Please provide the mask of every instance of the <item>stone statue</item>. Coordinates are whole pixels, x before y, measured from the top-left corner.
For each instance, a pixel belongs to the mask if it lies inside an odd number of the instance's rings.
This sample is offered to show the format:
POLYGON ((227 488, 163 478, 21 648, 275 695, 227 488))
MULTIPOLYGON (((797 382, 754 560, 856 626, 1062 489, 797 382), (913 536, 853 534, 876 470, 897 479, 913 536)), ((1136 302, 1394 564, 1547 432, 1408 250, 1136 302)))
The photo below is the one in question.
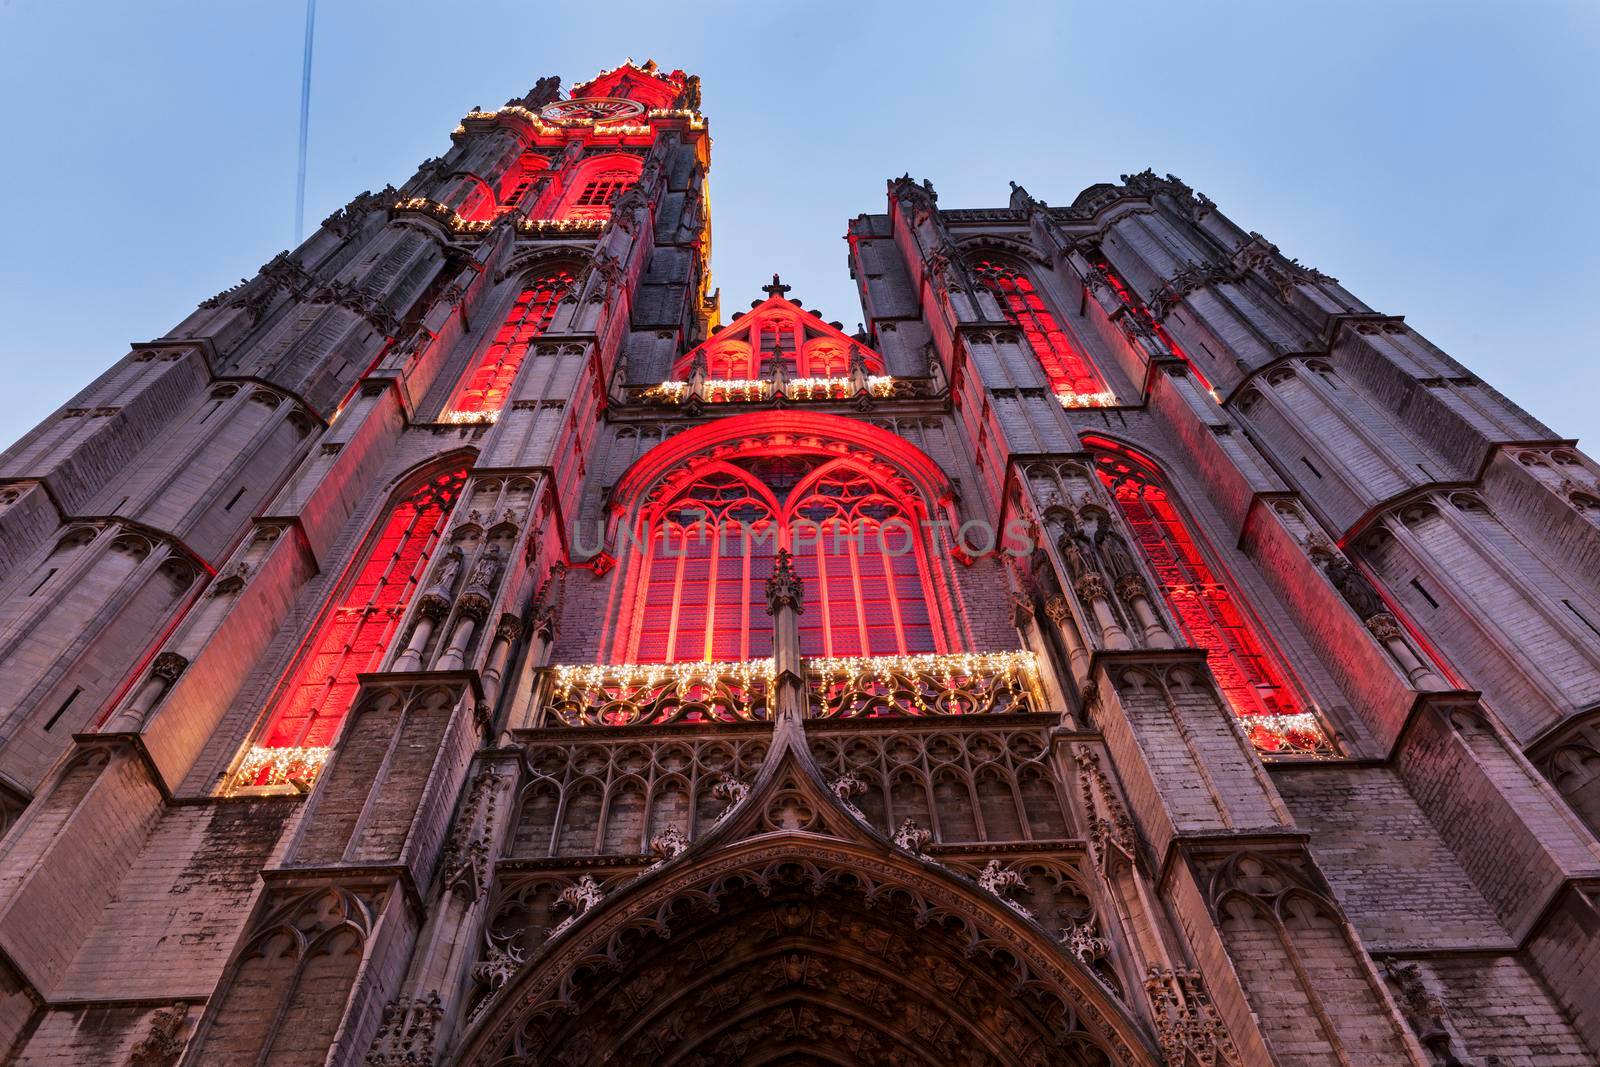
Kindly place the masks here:
POLYGON ((446 553, 438 568, 433 582, 426 594, 449 598, 453 592, 456 580, 464 559, 461 548, 454 544, 446 553))
POLYGON ((1362 620, 1366 620, 1384 612, 1386 608, 1381 600, 1364 578, 1344 556, 1331 556, 1324 562, 1324 573, 1350 606, 1362 620))
POLYGON ((498 545, 491 544, 475 563, 468 577, 467 589, 474 592, 487 593, 492 590, 495 579, 498 575, 501 564, 498 545))

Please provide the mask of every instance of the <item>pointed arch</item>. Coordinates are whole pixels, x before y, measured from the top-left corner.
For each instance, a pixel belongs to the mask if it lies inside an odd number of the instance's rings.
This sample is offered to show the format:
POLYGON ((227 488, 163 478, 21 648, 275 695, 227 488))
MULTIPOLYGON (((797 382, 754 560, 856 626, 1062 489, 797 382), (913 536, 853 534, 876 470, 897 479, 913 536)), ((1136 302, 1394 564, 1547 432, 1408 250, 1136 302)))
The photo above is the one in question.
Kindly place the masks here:
POLYGON ((904 440, 873 426, 834 416, 781 412, 721 420, 672 437, 641 458, 624 474, 612 496, 617 515, 624 621, 609 641, 612 659, 634 662, 753 659, 771 654, 764 590, 778 548, 791 549, 806 587, 806 610, 800 619, 802 647, 810 655, 850 656, 942 651, 958 644, 955 599, 929 543, 928 522, 949 500, 949 487, 936 465, 904 440), (635 553, 620 550, 631 539, 635 553))
POLYGON ((983 234, 956 241, 958 250, 969 262, 988 258, 1013 259, 1026 262, 1038 267, 1049 268, 1050 260, 1030 243, 994 234, 983 234))
POLYGON ((323 612, 310 629, 269 703, 271 710, 235 778, 240 786, 265 786, 314 775, 359 692, 359 675, 378 669, 394 638, 399 621, 427 570, 450 513, 465 484, 470 461, 456 453, 403 476, 330 591, 323 612))
POLYGON ((1286 664, 1269 643, 1262 628, 1236 593, 1198 527, 1187 517, 1155 462, 1136 450, 1105 437, 1087 435, 1081 439, 1094 458, 1096 474, 1116 504, 1170 611, 1191 646, 1206 650, 1208 664, 1227 703, 1244 722, 1256 746, 1266 752, 1291 747, 1296 721, 1307 714, 1305 704, 1286 664))
POLYGON ((508 404, 515 378, 531 346, 549 327, 561 302, 572 292, 578 273, 577 263, 569 259, 544 261, 527 273, 498 327, 490 337, 484 350, 461 380, 447 407, 446 418, 494 417, 508 404))
POLYGON ((1062 949, 1040 925, 945 867, 898 849, 843 805, 809 755, 797 723, 780 724, 768 757, 745 795, 685 852, 627 882, 618 883, 523 957, 528 961, 478 1005, 449 1060, 473 1067, 562 1060, 563 1050, 586 1049, 585 1059, 625 1062, 784 1062, 803 1054, 812 1062, 926 1065, 949 1063, 960 1050, 977 1049, 1006 1067, 1045 1062, 1073 1067, 1151 1067, 1160 1061, 1144 1030, 1082 962, 1062 949))
POLYGON ((607 153, 582 160, 577 166, 556 213, 557 218, 569 220, 604 220, 610 218, 612 202, 624 191, 639 180, 643 163, 640 156, 618 153, 607 153))
POLYGON ((1069 406, 1086 406, 1103 402, 1109 391, 1104 378, 1083 349, 1065 330, 1033 282, 1029 267, 1014 254, 970 254, 967 261, 972 277, 992 295, 1003 317, 1022 334, 1043 369, 1053 391, 1069 406))

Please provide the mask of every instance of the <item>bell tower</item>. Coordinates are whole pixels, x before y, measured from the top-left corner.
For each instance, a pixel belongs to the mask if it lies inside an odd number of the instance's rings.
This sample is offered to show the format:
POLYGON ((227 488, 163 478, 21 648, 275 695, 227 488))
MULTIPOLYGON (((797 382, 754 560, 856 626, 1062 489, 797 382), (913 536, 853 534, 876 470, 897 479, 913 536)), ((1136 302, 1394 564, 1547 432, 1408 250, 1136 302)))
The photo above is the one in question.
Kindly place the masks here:
POLYGON ((422 1067, 563 1064, 1168 1067, 1593 1063, 1600 1052, 1600 754, 1600 481, 1594 463, 1411 329, 1246 229, 1174 176, 1128 175, 1054 207, 1014 185, 1003 207, 942 206, 931 182, 902 175, 846 232, 863 324, 852 333, 775 274, 726 317, 710 278, 709 133, 696 76, 631 60, 567 89, 552 75, 496 110, 474 109, 408 181, 354 197, 306 240, 124 357, 0 458, 0 1043, 8 1062, 422 1067))

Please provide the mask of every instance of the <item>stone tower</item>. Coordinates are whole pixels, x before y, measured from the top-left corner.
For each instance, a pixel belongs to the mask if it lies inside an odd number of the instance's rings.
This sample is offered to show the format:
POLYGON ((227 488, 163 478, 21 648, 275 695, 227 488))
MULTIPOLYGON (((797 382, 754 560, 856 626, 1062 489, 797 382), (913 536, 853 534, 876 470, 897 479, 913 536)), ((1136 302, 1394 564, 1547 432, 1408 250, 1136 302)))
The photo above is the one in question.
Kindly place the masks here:
POLYGON ((931 184, 902 177, 846 234, 865 319, 854 334, 803 305, 779 279, 725 321, 707 272, 709 136, 694 76, 630 62, 563 92, 554 77, 495 111, 474 110, 404 186, 359 195, 304 242, 119 362, 0 458, 0 1046, 13 1064, 496 1065, 1196 1065, 1593 1064, 1600 1046, 1600 481, 1595 464, 1410 329, 1236 224, 1176 178, 1133 174, 1055 209, 1015 187, 1006 207, 941 210, 931 184))

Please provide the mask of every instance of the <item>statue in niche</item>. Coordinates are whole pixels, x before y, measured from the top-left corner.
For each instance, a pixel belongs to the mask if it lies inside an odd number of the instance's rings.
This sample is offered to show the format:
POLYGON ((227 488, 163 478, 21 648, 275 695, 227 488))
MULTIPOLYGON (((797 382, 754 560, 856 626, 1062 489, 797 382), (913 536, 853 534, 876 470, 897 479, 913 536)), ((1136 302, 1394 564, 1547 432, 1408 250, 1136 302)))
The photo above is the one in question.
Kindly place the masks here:
POLYGON ((427 594, 448 598, 453 591, 456 579, 464 560, 461 547, 452 545, 440 563, 433 582, 427 591, 427 594))
POLYGON ((1362 575, 1342 556, 1330 556, 1324 564, 1324 572, 1330 581, 1360 618, 1366 620, 1386 611, 1384 604, 1362 575))
POLYGON ((500 547, 496 544, 491 544, 475 563, 468 577, 467 586, 468 591, 486 594, 491 591, 500 568, 500 547))

